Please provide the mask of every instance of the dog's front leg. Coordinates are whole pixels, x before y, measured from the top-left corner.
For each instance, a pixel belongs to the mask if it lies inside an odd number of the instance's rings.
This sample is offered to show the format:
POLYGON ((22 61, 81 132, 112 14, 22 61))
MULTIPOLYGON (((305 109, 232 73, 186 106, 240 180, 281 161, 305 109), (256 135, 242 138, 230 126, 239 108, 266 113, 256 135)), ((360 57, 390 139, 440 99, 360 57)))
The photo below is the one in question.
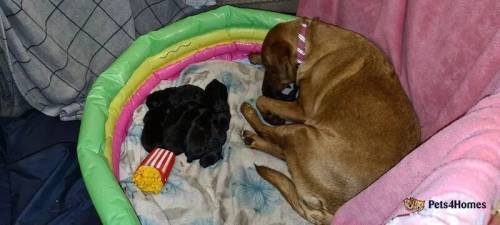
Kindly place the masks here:
POLYGON ((268 126, 261 121, 255 109, 251 105, 247 103, 243 103, 240 108, 241 112, 245 118, 258 134, 246 130, 242 132, 242 138, 246 145, 250 147, 261 151, 269 154, 275 157, 285 160, 285 157, 281 148, 276 144, 276 139, 279 137, 276 133, 276 128, 268 126))
POLYGON ((277 158, 284 160, 286 160, 282 149, 277 145, 259 136, 255 133, 247 130, 244 130, 241 135, 243 140, 246 145, 252 148, 263 152, 271 155, 277 158))
POLYGON ((279 135, 276 132, 276 127, 274 127, 264 124, 259 117, 256 110, 248 103, 245 102, 240 106, 240 110, 243 115, 250 125, 257 133, 257 134, 265 139, 274 143, 279 139, 279 135))
POLYGON ((304 125, 300 124, 296 124, 277 126, 270 126, 262 122, 258 115, 257 111, 248 103, 243 103, 240 108, 241 112, 252 128, 255 130, 256 134, 248 131, 244 131, 242 136, 245 143, 251 147, 261 150, 270 154, 276 157, 281 158, 286 160, 286 154, 282 148, 286 143, 287 137, 291 137, 296 132, 304 129, 304 125))
POLYGON ((258 109, 261 113, 266 121, 273 123, 272 116, 277 116, 282 119, 289 120, 299 123, 303 123, 306 119, 304 112, 302 108, 296 101, 294 102, 283 101, 274 99, 264 96, 260 96, 257 100, 256 104, 258 109))

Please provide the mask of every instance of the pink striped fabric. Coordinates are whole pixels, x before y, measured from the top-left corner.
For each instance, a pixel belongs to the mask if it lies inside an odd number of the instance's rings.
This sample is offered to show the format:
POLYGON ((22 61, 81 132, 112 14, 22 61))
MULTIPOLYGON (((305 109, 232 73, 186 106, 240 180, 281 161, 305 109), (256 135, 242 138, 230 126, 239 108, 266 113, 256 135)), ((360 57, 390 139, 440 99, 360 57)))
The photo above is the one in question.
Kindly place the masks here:
POLYGON ((298 35, 297 52, 297 62, 298 64, 302 64, 304 62, 305 58, 305 54, 306 36, 307 24, 305 23, 301 23, 301 27, 300 27, 298 35))
POLYGON ((143 161, 140 166, 148 166, 152 167, 157 168, 160 173, 162 178, 162 182, 165 183, 175 162, 175 154, 165 149, 159 148, 155 148, 143 161))

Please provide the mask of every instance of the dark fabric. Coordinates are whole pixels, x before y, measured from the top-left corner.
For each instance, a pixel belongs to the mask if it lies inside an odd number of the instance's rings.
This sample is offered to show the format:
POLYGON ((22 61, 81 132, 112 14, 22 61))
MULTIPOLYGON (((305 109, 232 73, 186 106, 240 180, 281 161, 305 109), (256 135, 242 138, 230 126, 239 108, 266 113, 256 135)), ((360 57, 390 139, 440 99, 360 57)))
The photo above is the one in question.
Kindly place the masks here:
MULTIPOLYGON (((33 107, 51 116, 59 116, 64 120, 81 119, 85 98, 95 79, 139 36, 162 27, 187 16, 208 10, 206 6, 215 4, 214 0, 43 0, 0 0, 0 69, 0 116, 15 117, 33 107)), ((217 5, 231 4, 236 6, 290 13, 295 13, 299 0, 219 0, 217 5)))
POLYGON ((291 14, 295 14, 297 10, 299 0, 217 0, 217 5, 224 5, 228 4, 240 7, 258 9, 278 12, 291 14))
POLYGON ((7 116, 14 117, 18 116, 32 108, 26 101, 23 96, 19 92, 15 83, 11 76, 7 76, 4 72, 5 69, 8 72, 2 65, 5 65, 1 51, 0 52, 0 116, 7 116))
POLYGON ((63 225, 78 224, 100 224, 98 217, 90 200, 82 179, 76 156, 76 147, 80 121, 61 122, 58 118, 46 116, 38 111, 32 110, 17 118, 13 119, 0 118, 0 225, 9 224, 47 224, 54 225, 59 224, 63 225))
POLYGON ((0 116, 9 116, 16 115, 31 106, 51 116, 59 116, 64 120, 73 120, 81 118, 85 98, 95 79, 140 35, 164 26, 184 17, 204 10, 204 8, 196 9, 186 4, 184 0, 29 0, 0 0, 0 66, 3 70, 0 79, 0 91, 0 116))

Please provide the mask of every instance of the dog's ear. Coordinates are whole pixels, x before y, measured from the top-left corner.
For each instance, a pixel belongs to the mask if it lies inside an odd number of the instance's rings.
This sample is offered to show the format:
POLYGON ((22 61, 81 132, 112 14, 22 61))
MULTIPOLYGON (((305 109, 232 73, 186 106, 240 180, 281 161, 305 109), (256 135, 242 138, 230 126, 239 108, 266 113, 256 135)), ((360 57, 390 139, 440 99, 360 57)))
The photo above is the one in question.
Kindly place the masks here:
POLYGON ((273 45, 273 50, 276 54, 273 55, 273 57, 278 57, 280 58, 273 61, 280 63, 276 66, 280 68, 278 75, 281 83, 288 83, 295 82, 298 67, 295 58, 296 58, 292 50, 293 48, 291 45, 285 42, 278 42, 273 45))
POLYGON ((248 57, 249 57, 250 64, 251 63, 255 65, 262 65, 262 58, 260 53, 250 53, 248 57))

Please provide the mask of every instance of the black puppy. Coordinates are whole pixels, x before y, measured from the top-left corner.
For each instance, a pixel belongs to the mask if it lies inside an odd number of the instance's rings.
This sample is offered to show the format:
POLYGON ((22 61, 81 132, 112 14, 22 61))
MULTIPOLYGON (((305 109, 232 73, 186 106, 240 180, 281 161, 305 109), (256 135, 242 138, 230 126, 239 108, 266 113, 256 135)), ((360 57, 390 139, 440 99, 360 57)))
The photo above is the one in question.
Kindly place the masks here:
POLYGON ((185 138, 186 147, 185 152, 187 158, 187 162, 190 163, 195 160, 200 159, 202 156, 210 151, 208 144, 212 137, 211 132, 211 125, 210 123, 211 111, 205 108, 200 110, 201 113, 193 120, 185 138))
POLYGON ((201 166, 205 168, 214 164, 219 160, 223 158, 222 147, 226 140, 226 133, 227 129, 220 129, 220 125, 215 122, 218 117, 215 112, 209 109, 203 109, 201 114, 196 118, 194 119, 186 136, 186 150, 185 152, 188 163, 198 159, 201 166))
POLYGON ((161 146, 166 149, 171 151, 177 155, 183 153, 187 148, 185 139, 192 125, 192 121, 193 121, 202 114, 205 109, 203 106, 193 102, 189 102, 182 105, 176 106, 167 115, 165 119, 162 123, 163 129, 163 134, 161 146))
POLYGON ((208 167, 214 164, 221 159, 223 159, 222 149, 218 150, 220 151, 210 151, 202 156, 199 161, 200 165, 204 168, 208 167))
POLYGON ((162 121, 165 119, 165 115, 164 111, 160 108, 153 108, 148 111, 145 115, 143 119, 144 125, 141 136, 141 143, 145 150, 149 152, 155 147, 161 145, 163 137, 163 129, 162 124, 156 121, 162 121))
POLYGON ((165 107, 165 110, 170 110, 176 106, 182 105, 186 103, 193 102, 203 105, 206 104, 206 96, 204 90, 199 87, 192 85, 183 85, 183 86, 167 88, 163 90, 157 91, 149 95, 146 100, 146 104, 149 109, 163 107, 165 107))
POLYGON ((217 80, 213 80, 212 82, 208 84, 205 90, 206 96, 207 96, 208 104, 212 111, 211 122, 213 126, 213 130, 212 131, 217 139, 223 139, 221 143, 224 143, 226 138, 226 131, 228 130, 231 116, 228 101, 228 92, 226 86, 217 80))
POLYGON ((217 80, 215 79, 209 83, 206 87, 205 89, 205 93, 209 102, 209 105, 214 112, 222 112, 229 113, 228 94, 228 92, 226 86, 217 80))
POLYGON ((210 134, 211 136, 207 144, 207 150, 208 150, 205 154, 201 156, 200 161, 200 165, 205 168, 216 163, 219 160, 223 158, 222 149, 223 151, 223 146, 226 141, 227 137, 226 133, 229 127, 229 123, 230 115, 227 117, 226 113, 214 112, 212 110, 210 121, 210 134))
MULTIPOLYGON (((170 121, 175 121, 181 117, 181 113, 185 112, 180 107, 185 107, 189 104, 204 105, 207 103, 204 90, 194 85, 184 85, 184 86, 168 88, 150 94, 146 100, 146 104, 150 110, 146 114, 143 120, 144 126, 141 136, 141 143, 145 150, 149 152, 156 146, 164 147, 164 142, 167 141, 168 146, 174 146, 178 154, 184 152, 179 150, 179 146, 184 148, 183 145, 178 145, 179 142, 172 141, 176 139, 173 137, 171 142, 168 140, 164 140, 165 133, 165 128, 174 124, 175 123, 163 120, 170 119, 170 121), (176 112, 176 108, 180 108, 176 112)), ((190 120, 185 120, 189 123, 190 123, 190 120)))
POLYGON ((228 97, 227 88, 223 84, 216 80, 214 80, 208 84, 205 90, 208 103, 208 108, 206 112, 193 121, 193 122, 186 138, 186 155, 188 158, 188 162, 198 159, 200 159, 200 165, 203 167, 207 167, 216 163, 220 159, 222 159, 222 147, 226 140, 226 133, 229 127, 230 118, 229 105, 227 101, 228 97))
POLYGON ((177 155, 184 152, 189 163, 200 158, 200 166, 207 167, 214 164, 222 158, 222 147, 226 140, 226 133, 229 127, 230 117, 227 88, 217 80, 213 80, 204 90, 196 86, 189 85, 173 88, 168 88, 164 90, 155 92, 148 96, 146 103, 149 109, 144 119, 145 124, 141 141, 146 150, 150 150, 156 145, 170 150, 177 155))

